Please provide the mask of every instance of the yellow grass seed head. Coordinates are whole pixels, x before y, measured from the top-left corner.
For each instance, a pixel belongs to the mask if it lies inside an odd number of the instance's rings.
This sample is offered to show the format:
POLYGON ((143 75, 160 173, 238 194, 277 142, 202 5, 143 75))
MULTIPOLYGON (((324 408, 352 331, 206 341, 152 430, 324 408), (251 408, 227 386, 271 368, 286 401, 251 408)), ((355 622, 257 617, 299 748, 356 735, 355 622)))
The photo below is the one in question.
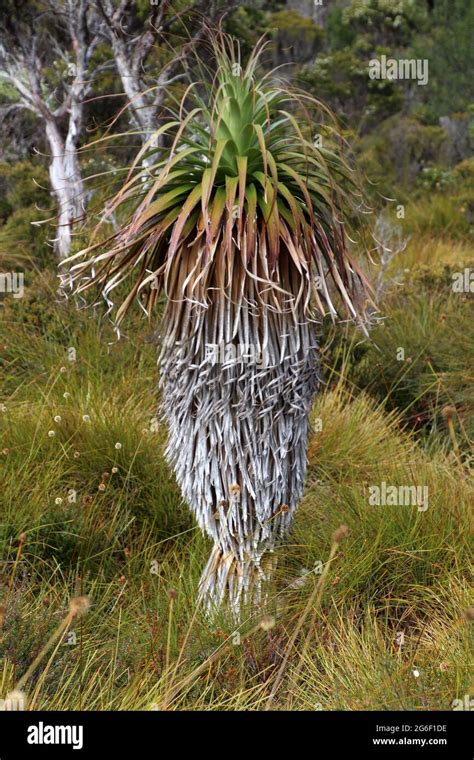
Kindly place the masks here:
POLYGON ((75 618, 79 618, 86 614, 90 607, 90 599, 86 596, 80 596, 70 599, 70 611, 71 615, 75 618))
POLYGON ((441 414, 445 419, 449 420, 453 418, 456 414, 457 411, 455 406, 451 405, 447 405, 441 409, 441 414))
POLYGON ((335 530, 333 534, 332 539, 334 543, 339 543, 348 535, 349 531, 348 527, 344 524, 339 527, 339 528, 335 530))
POLYGON ((264 631, 268 631, 272 629, 275 625, 275 619, 272 615, 267 615, 262 618, 260 622, 260 626, 264 631))

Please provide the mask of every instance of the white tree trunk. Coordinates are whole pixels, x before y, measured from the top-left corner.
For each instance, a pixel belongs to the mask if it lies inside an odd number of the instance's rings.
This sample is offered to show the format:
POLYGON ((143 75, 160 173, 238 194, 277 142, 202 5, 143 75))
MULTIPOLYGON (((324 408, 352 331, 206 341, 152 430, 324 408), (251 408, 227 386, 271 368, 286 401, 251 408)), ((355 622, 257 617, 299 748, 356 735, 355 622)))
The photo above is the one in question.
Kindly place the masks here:
POLYGON ((62 136, 54 120, 46 121, 46 133, 51 153, 49 171, 52 190, 58 204, 57 233, 54 242, 56 251, 60 260, 70 255, 73 225, 84 213, 84 189, 77 149, 77 141, 80 130, 80 113, 81 107, 73 106, 71 110, 78 109, 79 113, 71 113, 70 126, 66 140, 62 136))

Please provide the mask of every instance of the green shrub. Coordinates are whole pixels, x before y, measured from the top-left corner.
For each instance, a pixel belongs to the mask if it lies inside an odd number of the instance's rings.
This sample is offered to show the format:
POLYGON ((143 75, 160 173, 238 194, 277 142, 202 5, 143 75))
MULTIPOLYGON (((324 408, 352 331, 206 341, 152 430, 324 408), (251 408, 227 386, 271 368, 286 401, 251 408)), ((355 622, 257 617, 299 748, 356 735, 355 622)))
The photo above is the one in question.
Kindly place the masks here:
MULTIPOLYGON (((46 169, 40 165, 25 160, 14 163, 0 163, 0 218, 4 224, 0 223, 0 255, 4 269, 22 265, 28 259, 34 259, 37 265, 43 266, 54 257, 51 246, 47 244, 48 237, 54 236, 53 228, 48 225, 39 225, 33 224, 50 216, 51 199, 48 190, 48 175, 46 169)), ((27 282, 31 273, 26 266, 25 273, 27 282)))
POLYGON ((275 63, 288 62, 299 62, 304 61, 313 56, 323 36, 323 30, 310 19, 292 10, 281 10, 268 15, 267 21, 268 29, 273 32, 275 63))
POLYGON ((302 68, 298 76, 298 83, 313 95, 327 103, 344 123, 354 128, 361 124, 365 129, 400 109, 403 103, 403 94, 397 84, 388 80, 369 80, 367 70, 367 61, 350 50, 345 49, 319 56, 314 63, 302 68))
MULTIPOLYGON (((30 260, 33 265, 42 267, 55 260, 52 244, 48 244, 48 240, 54 235, 54 230, 47 224, 36 224, 40 221, 44 220, 46 215, 32 206, 19 208, 10 213, 6 221, 0 228, 0 254, 3 266, 8 267, 10 262, 21 264, 30 260)), ((27 265, 25 269, 26 281, 30 280, 32 273, 31 265, 27 265)))
POLYGON ((474 157, 463 160, 459 163, 453 168, 452 172, 454 180, 459 183, 466 184, 471 187, 474 185, 474 157))
POLYGON ((50 202, 50 196, 48 191, 49 181, 47 170, 40 164, 25 160, 12 163, 0 162, 0 194, 3 203, 2 212, 6 207, 6 215, 21 207, 32 206, 36 204, 41 207, 47 206, 50 202))
POLYGON ((394 115, 386 120, 372 133, 361 141, 359 153, 361 163, 371 180, 379 183, 379 191, 385 195, 392 193, 395 185, 411 187, 415 179, 428 167, 437 164, 441 148, 446 138, 444 130, 439 127, 423 125, 413 117, 394 115))

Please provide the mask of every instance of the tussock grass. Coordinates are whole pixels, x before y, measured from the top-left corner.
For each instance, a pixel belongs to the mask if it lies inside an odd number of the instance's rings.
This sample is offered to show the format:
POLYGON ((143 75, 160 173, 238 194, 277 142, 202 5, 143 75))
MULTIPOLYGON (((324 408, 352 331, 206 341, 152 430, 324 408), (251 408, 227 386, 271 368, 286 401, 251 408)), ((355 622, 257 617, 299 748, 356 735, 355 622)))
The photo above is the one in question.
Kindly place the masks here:
POLYGON ((455 194, 445 193, 432 193, 417 200, 410 199, 405 219, 403 226, 409 231, 414 233, 418 236, 428 236, 461 239, 470 239, 472 244, 472 225, 471 212, 473 198, 471 190, 467 189, 455 194))
MULTIPOLYGON (((164 429, 149 427, 157 401, 153 393, 155 356, 143 328, 134 344, 125 340, 103 351, 110 328, 86 313, 65 313, 31 295, 8 308, 1 396, 2 484, 0 510, 1 579, 0 584, 0 697, 14 689, 68 614, 70 598, 85 595, 92 603, 86 616, 71 620, 23 686, 31 709, 167 710, 362 709, 449 709, 454 699, 463 697, 469 689, 470 633, 464 610, 469 607, 472 488, 468 478, 466 458, 454 456, 440 442, 427 446, 407 427, 395 403, 389 412, 384 398, 377 399, 368 382, 365 394, 334 376, 313 407, 307 490, 287 543, 276 552, 277 566, 262 610, 245 610, 240 627, 222 611, 212 622, 195 605, 195 592, 209 548, 191 519, 163 459, 164 429), (423 513, 414 506, 370 505, 369 487, 381 484, 428 486, 429 506, 423 513), (333 535, 340 525, 348 526, 348 535, 335 545, 333 535), (67 362, 67 347, 76 347, 76 362, 67 362), (77 500, 67 500, 73 488, 77 500)), ((407 328, 406 306, 394 303, 391 320, 384 329, 415 341, 422 314, 431 308, 423 293, 423 305, 415 300, 407 328)), ((446 335, 443 352, 463 342, 464 338, 446 335)), ((452 366, 453 378, 466 370, 461 363, 452 366)), ((452 319, 465 319, 457 303, 452 319)), ((430 316, 422 334, 429 336, 430 316)))
POLYGON ((441 448, 467 461, 471 461, 474 417, 472 386, 474 367, 472 359, 473 331, 473 293, 453 291, 453 277, 473 270, 474 252, 472 244, 441 239, 437 242, 431 237, 421 240, 415 237, 400 258, 393 259, 386 274, 386 291, 380 307, 381 321, 372 329, 370 341, 364 341, 349 327, 335 337, 324 357, 324 367, 334 381, 343 377, 350 382, 353 393, 362 390, 384 405, 386 411, 394 410, 401 414, 405 425, 418 434, 424 445, 435 451, 441 448))
POLYGON ((429 272, 434 273, 441 272, 446 266, 451 271, 461 267, 472 265, 474 254, 472 240, 450 238, 444 229, 444 235, 421 235, 410 231, 410 236, 408 240, 406 249, 397 257, 392 260, 390 267, 391 274, 401 269, 408 269, 405 275, 413 276, 413 270, 415 274, 424 267, 429 272))

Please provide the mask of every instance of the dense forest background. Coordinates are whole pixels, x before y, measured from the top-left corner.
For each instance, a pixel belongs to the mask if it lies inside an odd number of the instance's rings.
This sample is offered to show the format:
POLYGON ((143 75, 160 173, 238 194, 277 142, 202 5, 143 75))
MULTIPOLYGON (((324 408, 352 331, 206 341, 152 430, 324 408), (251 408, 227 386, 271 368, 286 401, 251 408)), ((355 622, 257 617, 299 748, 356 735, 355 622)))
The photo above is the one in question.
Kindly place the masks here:
MULTIPOLYGON (((193 48, 206 58, 202 20, 219 25, 240 39, 244 57, 262 34, 272 42, 266 61, 269 67, 280 67, 278 74, 325 102, 334 111, 355 151, 379 207, 385 198, 395 198, 401 203, 430 195, 417 223, 428 224, 432 214, 458 232, 465 232, 473 219, 472 176, 473 116, 472 52, 473 4, 462 0, 352 0, 268 2, 231 3, 151 2, 139 0, 135 2, 28 2, 20 8, 4 0, 0 55, 3 71, 0 81, 1 146, 0 151, 0 250, 2 257, 23 252, 41 265, 53 262, 53 254, 45 243, 55 237, 54 226, 31 226, 58 213, 58 206, 72 205, 71 220, 81 219, 85 206, 99 206, 104 197, 91 176, 127 165, 144 135, 167 118, 167 108, 184 92, 186 72, 193 68, 193 48), (382 57, 429 60, 429 82, 422 86, 415 80, 371 79, 367 73, 370 59, 382 57), (54 185, 54 176, 65 172, 51 164, 63 145, 77 164, 73 169, 76 186, 70 199, 54 185), (103 136, 129 131, 135 132, 125 140, 110 141, 97 150, 87 150, 85 146, 103 136)), ((66 213, 61 220, 61 228, 69 221, 66 213)), ((71 233, 78 238, 80 224, 71 233)))

